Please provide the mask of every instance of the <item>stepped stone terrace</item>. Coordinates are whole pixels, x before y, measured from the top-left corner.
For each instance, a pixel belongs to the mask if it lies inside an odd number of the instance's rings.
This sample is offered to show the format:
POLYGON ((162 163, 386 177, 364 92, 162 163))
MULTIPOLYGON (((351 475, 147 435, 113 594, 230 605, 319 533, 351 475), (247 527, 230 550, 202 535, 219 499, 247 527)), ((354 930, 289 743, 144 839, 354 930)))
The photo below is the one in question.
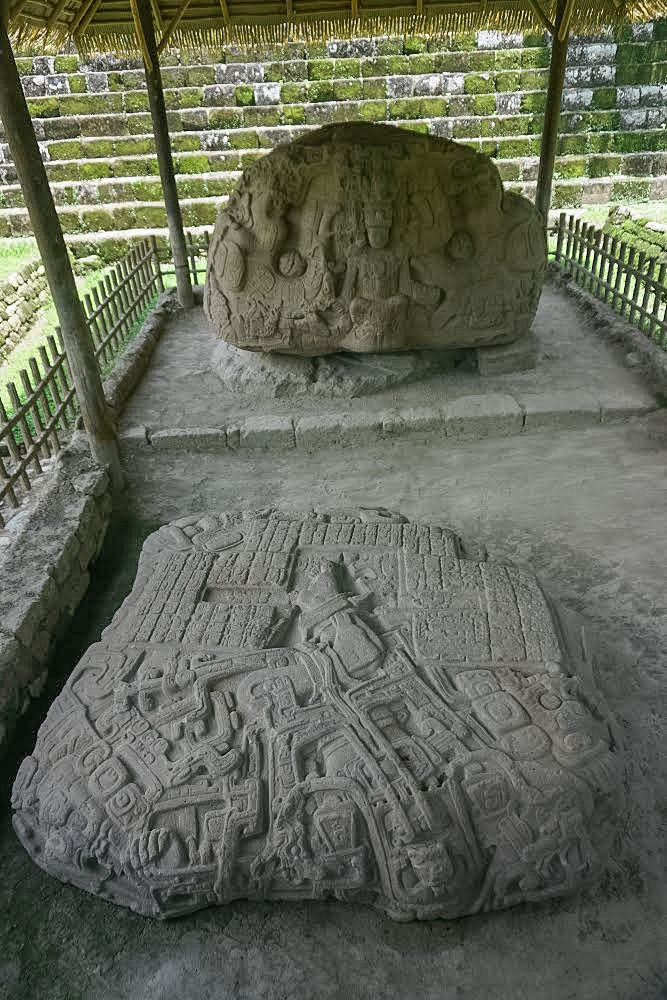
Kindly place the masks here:
MULTIPOLYGON (((346 120, 385 121, 430 134, 457 139, 495 158, 506 186, 534 198, 549 59, 546 36, 481 31, 454 39, 382 38, 265 49, 228 48, 223 52, 164 55, 162 73, 179 193, 186 227, 212 226, 218 209, 237 183, 241 170, 272 148, 324 124, 346 120)), ((22 80, 64 232, 85 242, 86 235, 163 228, 166 224, 143 70, 140 61, 99 55, 86 61, 74 55, 19 57, 22 80)), ((560 119, 552 208, 615 201, 659 200, 667 195, 667 20, 588 38, 571 39, 560 119)), ((0 236, 22 236, 32 231, 8 146, 0 137, 0 236)))

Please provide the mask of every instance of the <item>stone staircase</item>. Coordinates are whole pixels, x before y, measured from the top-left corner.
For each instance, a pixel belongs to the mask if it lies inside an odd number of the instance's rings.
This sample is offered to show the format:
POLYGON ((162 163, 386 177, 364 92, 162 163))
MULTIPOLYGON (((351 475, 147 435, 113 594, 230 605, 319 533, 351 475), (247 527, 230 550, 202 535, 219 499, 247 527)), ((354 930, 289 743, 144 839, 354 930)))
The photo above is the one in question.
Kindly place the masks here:
MULTIPOLYGON (((480 32, 444 43, 425 39, 361 39, 317 45, 290 45, 275 51, 243 50, 164 57, 163 77, 178 187, 187 228, 212 226, 219 208, 234 187, 243 168, 275 146, 326 123, 350 120, 381 121, 462 141, 494 157, 507 187, 534 197, 549 58, 545 37, 480 32)), ((71 245, 87 253, 103 238, 109 247, 138 230, 162 230, 167 226, 141 63, 102 55, 83 63, 75 55, 20 57, 19 68, 63 228, 71 245)), ((553 208, 614 201, 659 199, 667 197, 667 21, 629 28, 622 38, 573 39, 570 44, 554 185, 553 208)), ((7 144, 0 137, 0 237, 27 235, 31 228, 7 144)))

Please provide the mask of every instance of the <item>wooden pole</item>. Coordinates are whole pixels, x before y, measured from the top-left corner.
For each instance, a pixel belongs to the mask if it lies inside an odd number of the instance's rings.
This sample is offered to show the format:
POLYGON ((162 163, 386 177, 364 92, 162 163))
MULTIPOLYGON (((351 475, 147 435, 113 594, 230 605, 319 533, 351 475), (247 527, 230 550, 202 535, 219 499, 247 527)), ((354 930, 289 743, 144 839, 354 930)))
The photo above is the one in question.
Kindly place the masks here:
POLYGON ((132 9, 138 41, 142 52, 157 155, 165 204, 179 300, 183 307, 193 307, 194 299, 189 270, 181 210, 178 198, 162 82, 150 0, 132 0, 132 9))
POLYGON ((116 432, 108 412, 91 336, 77 289, 62 231, 33 127, 4 20, 0 16, 0 117, 18 174, 24 198, 61 328, 63 341, 92 455, 95 461, 110 468, 114 489, 119 489, 123 483, 116 432))
POLYGON ((553 38, 546 106, 545 111, 541 144, 536 196, 536 205, 547 226, 551 197, 554 166, 558 134, 560 110, 565 73, 567 50, 569 35, 569 17, 566 23, 564 19, 570 8, 567 0, 558 0, 553 38))

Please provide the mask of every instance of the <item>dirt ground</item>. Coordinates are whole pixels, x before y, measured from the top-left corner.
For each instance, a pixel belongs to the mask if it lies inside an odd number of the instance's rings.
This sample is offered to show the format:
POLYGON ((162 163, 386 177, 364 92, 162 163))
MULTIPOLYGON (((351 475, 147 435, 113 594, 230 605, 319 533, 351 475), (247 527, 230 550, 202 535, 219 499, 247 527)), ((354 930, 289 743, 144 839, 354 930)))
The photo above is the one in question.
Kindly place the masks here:
MULTIPOLYGON (((382 505, 417 519, 448 525, 488 549, 489 556, 531 566, 552 596, 589 619, 600 640, 599 683, 623 730, 626 746, 628 805, 606 874, 598 884, 568 898, 450 922, 397 924, 370 909, 333 902, 290 904, 237 903, 165 923, 143 918, 54 881, 33 865, 14 837, 7 806, 0 825, 1 905, 0 996, 20 1000, 176 1000, 182 998, 431 998, 435 1000, 510 1000, 529 996, 548 1000, 656 1000, 667 995, 665 895, 665 663, 667 612, 665 579, 667 410, 610 422, 583 421, 574 426, 547 426, 511 436, 454 441, 434 432, 417 432, 361 445, 280 452, 158 450, 141 441, 124 446, 128 486, 124 509, 118 510, 90 590, 54 660, 48 690, 26 720, 2 782, 5 803, 19 759, 33 747, 35 731, 50 702, 86 646, 97 637, 130 587, 141 542, 159 523, 198 510, 278 507, 288 510, 382 505)), ((201 356, 208 335, 200 330, 196 356, 190 316, 185 328, 169 329, 125 417, 125 426, 174 427, 207 412, 210 427, 219 388, 201 356)), ((568 317, 561 341, 562 376, 593 392, 645 392, 619 355, 583 325, 562 295, 549 305, 549 318, 568 317), (599 366, 585 374, 594 357, 599 366)), ((543 361, 534 392, 549 391, 543 361)), ((467 388, 459 382, 448 386, 457 396, 467 388)))

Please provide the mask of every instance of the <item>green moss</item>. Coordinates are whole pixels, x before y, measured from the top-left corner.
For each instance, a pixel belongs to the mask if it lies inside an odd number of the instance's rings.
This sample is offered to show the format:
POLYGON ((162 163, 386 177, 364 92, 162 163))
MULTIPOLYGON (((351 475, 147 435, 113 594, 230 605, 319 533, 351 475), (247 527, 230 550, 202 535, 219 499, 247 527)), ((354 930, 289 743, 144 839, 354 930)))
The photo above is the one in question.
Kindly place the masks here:
POLYGON ((395 75, 406 75, 410 73, 411 61, 409 57, 396 55, 387 58, 387 71, 386 75, 392 76, 395 75))
POLYGON ((612 201, 620 201, 635 202, 648 200, 650 196, 650 181, 631 179, 633 180, 620 180, 613 183, 611 195, 612 201))
POLYGON ((132 184, 132 195, 134 200, 142 202, 148 202, 158 200, 162 197, 162 190, 159 180, 153 180, 135 179, 132 184))
POLYGON ((360 68, 362 77, 384 77, 388 75, 388 59, 385 57, 374 57, 376 58, 365 59, 361 60, 360 68))
POLYGON ((612 133, 592 133, 587 136, 587 147, 591 153, 605 153, 610 151, 614 151, 615 135, 612 133))
POLYGON ((370 78, 362 80, 362 96, 365 100, 386 98, 387 92, 387 83, 385 78, 370 78))
POLYGON ((383 121, 386 116, 386 102, 377 100, 375 101, 365 101, 358 106, 357 113, 359 119, 367 121, 383 121))
POLYGON ((404 41, 399 37, 385 37, 383 38, 378 38, 376 42, 376 50, 380 56, 400 55, 404 50, 404 41))
POLYGON ((320 80, 310 82, 307 87, 307 100, 312 103, 327 102, 332 101, 334 97, 333 88, 333 81, 320 80))
POLYGON ((334 76, 334 60, 315 60, 309 63, 307 68, 309 80, 316 81, 332 80, 334 76))
POLYGON ((306 60, 322 60, 328 57, 327 47, 325 42, 318 43, 316 42, 309 42, 304 49, 304 53, 306 60))
POLYGON ((450 40, 452 50, 459 51, 475 51, 477 46, 476 32, 469 32, 467 33, 463 33, 452 36, 450 40))
MULTIPOLYGON (((150 111, 148 95, 146 92, 136 92, 125 92, 124 97, 125 111, 128 113, 143 112, 150 111)), ((165 95, 165 102, 167 107, 170 108, 175 106, 173 102, 174 95, 178 95, 178 91, 168 91, 165 95)))
POLYGON ((361 60, 358 58, 341 58, 335 60, 334 67, 334 78, 344 78, 342 77, 359 78, 361 71, 361 60))
POLYGON ((223 108, 221 109, 213 109, 209 114, 209 125, 213 128, 228 129, 243 128, 244 121, 243 110, 240 108, 223 108))
POLYGON ((284 64, 281 62, 270 62, 264 64, 264 79, 268 82, 281 82, 285 79, 284 72, 284 64))
POLYGON ((496 109, 495 94, 481 94, 475 95, 472 99, 472 113, 479 116, 495 114, 496 109))
POLYGON ((363 85, 361 80, 334 80, 333 85, 334 99, 341 101, 357 101, 362 99, 363 95, 363 85))
POLYGON ((510 139, 512 140, 499 139, 497 146, 497 157, 511 159, 512 158, 525 157, 531 155, 531 141, 528 139, 510 139))
MULTIPOLYGON (((118 227, 114 223, 114 215, 110 210, 97 207, 91 207, 82 212, 82 226, 85 231, 99 232, 100 231, 109 231, 118 227)), ((122 228, 131 228, 130 224, 122 228)), ((69 229, 70 233, 73 230, 69 229)))
POLYGON ((515 116, 507 116, 498 118, 497 121, 496 131, 499 136, 507 137, 514 136, 522 136, 531 134, 532 123, 530 117, 517 115, 515 116))
POLYGON ((546 47, 538 47, 534 48, 524 48, 521 52, 521 62, 522 68, 544 68, 549 66, 550 60, 550 50, 546 47))
MULTIPOLYGON (((143 155, 154 152, 154 143, 152 139, 147 138, 143 139, 139 138, 119 138, 113 144, 115 155, 143 155)), ((174 137, 172 141, 172 149, 178 150, 178 137, 174 137)))
POLYGON ((85 155, 83 151, 84 147, 81 141, 69 139, 70 140, 57 141, 49 143, 49 152, 51 160, 81 159, 85 155))
POLYGON ((582 188, 578 185, 565 185, 556 183, 553 188, 551 206, 553 209, 570 207, 580 207, 582 203, 582 188))
POLYGON ((210 168, 209 158, 204 154, 198 154, 191 156, 177 156, 175 159, 175 169, 177 173, 186 174, 206 173, 210 168))
POLYGON ((283 68, 283 76, 280 78, 287 82, 307 81, 308 70, 307 63, 302 60, 292 60, 294 61, 285 62, 281 64, 283 68))
POLYGON ((54 73, 75 74, 78 70, 78 56, 57 55, 54 60, 54 73))
POLYGON ((520 73, 508 71, 504 72, 496 73, 495 82, 497 92, 512 93, 520 89, 520 73))
POLYGON ((411 57, 409 63, 411 74, 429 74, 434 72, 434 68, 435 60, 433 54, 420 54, 411 57))
POLYGON ((235 87, 235 91, 234 92, 236 104, 241 107, 244 107, 253 105, 255 100, 254 95, 254 90, 251 85, 243 84, 235 87))
POLYGON ((494 63, 496 70, 502 70, 517 69, 521 67, 521 49, 511 49, 507 50, 496 50, 494 63))
POLYGON ((282 106, 281 113, 282 123, 286 125, 297 125, 305 123, 305 111, 303 107, 297 104, 282 106))
POLYGON ((249 130, 245 131, 234 131, 230 133, 229 140, 230 148, 234 149, 255 148, 259 146, 258 136, 256 130, 249 130))
MULTIPOLYGON (((83 175, 83 167, 89 166, 89 164, 80 164, 75 165, 68 163, 53 162, 46 164, 47 170, 47 175, 50 182, 56 182, 80 179, 83 175)), ((95 164, 90 164, 94 168, 95 164)))
POLYGON ((667 41, 667 17, 655 21, 653 28, 653 38, 657 41, 667 41))
POLYGON ((91 179, 95 179, 113 176, 113 169, 111 163, 97 161, 83 162, 79 166, 79 173, 82 180, 91 179))
POLYGON ((519 88, 524 91, 538 91, 546 89, 548 82, 548 72, 544 70, 525 70, 521 72, 519 88))
POLYGON ((281 102, 284 104, 295 104, 299 103, 305 99, 307 91, 307 85, 304 83, 286 83, 281 86, 281 102))
POLYGON ((544 32, 540 33, 526 33, 523 38, 523 47, 526 48, 537 47, 541 48, 545 46, 547 37, 544 32))
MULTIPOLYGON (((150 114, 146 112, 141 112, 127 116, 125 120, 126 130, 128 133, 136 136, 151 133, 153 128, 150 114)), ((174 112, 169 112, 170 119, 174 112)), ((174 132, 174 126, 172 122, 171 128, 174 132)))
POLYGON ((482 72, 493 71, 495 68, 495 53, 491 50, 479 50, 481 51, 471 52, 469 57, 470 61, 470 70, 477 72, 482 72))
POLYGON ((61 99, 63 112, 69 115, 86 115, 97 114, 106 116, 110 114, 118 114, 123 112, 123 95, 119 93, 66 95, 61 99))
POLYGON ((126 87, 123 78, 125 74, 115 71, 110 71, 107 75, 107 87, 110 92, 115 92, 122 91, 126 89, 134 89, 130 87, 126 87))
POLYGON ((437 97, 421 98, 419 104, 419 109, 421 117, 428 118, 437 118, 447 116, 449 112, 449 100, 446 96, 437 97))
POLYGON ((546 105, 546 93, 541 91, 536 91, 524 94, 521 100, 520 109, 522 113, 527 114, 543 113, 546 105))
POLYGON ((403 52, 408 55, 419 53, 423 53, 427 51, 427 39, 421 36, 405 36, 403 43, 403 52))
POLYGON ((422 134, 429 134, 429 127, 427 122, 417 121, 410 121, 402 124, 401 128, 422 134))
POLYGON ((477 123, 471 120, 465 119, 459 119, 454 121, 453 126, 453 135, 454 139, 474 137, 475 138, 479 136, 479 127, 477 123))
POLYGON ((189 135, 172 135, 171 140, 172 150, 176 152, 190 152, 199 151, 201 148, 200 138, 196 135, 189 135))
POLYGON ((470 53, 466 52, 449 52, 445 53, 434 53, 434 72, 468 72, 470 69, 470 53))
POLYGON ((15 61, 19 75, 32 75, 33 62, 32 57, 22 57, 16 56, 15 61))
POLYGON ((617 93, 615 87, 607 87, 594 90, 592 97, 592 108, 606 110, 615 108, 617 101, 617 93))
POLYGON ((86 89, 86 81, 84 76, 80 74, 73 74, 68 77, 68 81, 70 93, 76 94, 85 93, 86 89))
POLYGON ((565 159, 558 159, 555 166, 554 177, 562 179, 572 179, 586 176, 586 168, 587 162, 585 157, 573 157, 565 159))
POLYGON ((61 112, 59 100, 57 97, 39 97, 37 98, 31 98, 27 99, 27 104, 31 117, 36 118, 45 118, 59 116, 61 112))
POLYGON ((490 75, 469 74, 465 77, 464 84, 464 93, 469 94, 488 94, 494 91, 494 82, 490 75))
POLYGON ((594 178, 606 177, 620 172, 620 167, 621 161, 620 156, 611 155, 607 156, 596 155, 589 157, 587 166, 588 176, 594 178))
POLYGON ((162 78, 163 86, 169 88, 176 88, 185 86, 186 82, 186 70, 182 67, 169 67, 164 69, 163 69, 161 74, 162 78))
POLYGON ((191 66, 187 68, 185 75, 185 82, 187 87, 204 87, 215 83, 215 68, 211 65, 201 65, 197 66, 191 66))
POLYGON ((244 124, 249 127, 256 126, 262 126, 266 127, 280 125, 281 123, 281 112, 279 106, 265 106, 249 107, 244 110, 244 124))
POLYGON ((387 101, 387 116, 389 120, 413 119, 417 119, 421 116, 421 111, 420 107, 421 103, 420 99, 405 98, 387 101))

